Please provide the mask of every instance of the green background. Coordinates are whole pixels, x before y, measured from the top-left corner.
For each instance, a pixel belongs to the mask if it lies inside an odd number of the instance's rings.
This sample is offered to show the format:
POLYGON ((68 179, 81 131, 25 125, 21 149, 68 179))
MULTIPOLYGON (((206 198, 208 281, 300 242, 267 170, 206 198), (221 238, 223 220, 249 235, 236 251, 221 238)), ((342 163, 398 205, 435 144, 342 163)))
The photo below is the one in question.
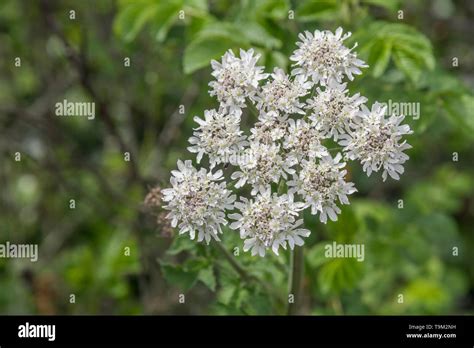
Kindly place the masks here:
MULTIPOLYGON (((178 237, 161 221, 157 224, 157 211, 142 204, 148 190, 157 185, 165 188, 178 159, 194 159, 185 149, 194 125, 192 117, 218 105, 207 94, 210 73, 209 60, 218 58, 229 48, 256 48, 269 72, 276 66, 289 70, 288 57, 294 49, 299 31, 334 30, 339 26, 354 33, 349 43, 358 42, 357 52, 371 66, 349 86, 352 93, 359 92, 373 101, 420 102, 421 118, 405 118, 415 132, 407 140, 414 147, 406 152, 411 156, 401 180, 383 182, 378 174, 367 178, 358 164, 349 164, 349 176, 359 190, 336 222, 321 225, 313 215, 304 216, 306 224, 312 232, 305 245, 305 271, 301 314, 461 314, 474 312, 474 94, 474 46, 473 2, 447 0, 425 1, 342 0, 338 1, 242 0, 31 1, 1 0, 0 13, 0 243, 39 243, 39 261, 0 259, 0 314, 284 314, 288 293, 288 253, 260 258, 241 253, 235 258, 251 277, 242 279, 213 244, 206 246, 178 237), (92 122, 83 117, 56 117, 53 105, 63 100, 96 102, 96 117, 92 122), (365 261, 324 258, 325 243, 365 243, 365 261), (124 152, 130 152, 131 161, 124 161, 124 152), (21 67, 15 66, 15 57, 21 57, 21 67), (130 57, 130 67, 124 66, 124 58, 130 57), (179 303, 179 294, 185 294, 185 303, 179 303), (75 199, 75 209, 70 209, 70 199, 75 199), (15 161, 16 152, 21 153, 21 161, 15 161), (75 294, 75 303, 70 303, 70 294, 75 294)), ((243 245, 236 232, 224 233, 224 245, 229 252, 243 245)))

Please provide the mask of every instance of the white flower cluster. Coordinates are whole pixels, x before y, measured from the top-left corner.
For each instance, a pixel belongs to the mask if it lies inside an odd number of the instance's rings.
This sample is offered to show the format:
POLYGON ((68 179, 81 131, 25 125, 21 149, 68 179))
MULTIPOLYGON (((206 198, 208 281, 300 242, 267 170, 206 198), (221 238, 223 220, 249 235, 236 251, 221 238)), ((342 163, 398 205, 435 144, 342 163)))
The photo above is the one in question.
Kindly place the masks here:
POLYGON ((296 219, 300 212, 304 207, 303 203, 293 201, 293 196, 285 194, 279 196, 277 193, 273 193, 268 189, 260 194, 256 195, 254 201, 241 196, 241 202, 236 202, 235 207, 240 210, 240 214, 230 214, 229 218, 237 221, 232 223, 230 227, 233 229, 239 229, 241 238, 244 239, 244 252, 251 249, 252 255, 257 255, 264 256, 267 248, 271 248, 274 253, 278 255, 278 250, 280 246, 286 249, 287 242, 292 250, 295 245, 303 245, 304 241, 301 237, 307 237, 309 234, 309 230, 297 228, 304 222, 296 219))
POLYGON ((183 162, 179 160, 177 164, 179 170, 172 171, 171 183, 173 187, 162 190, 163 197, 163 201, 167 203, 166 208, 171 211, 167 216, 171 221, 172 228, 178 226, 180 234, 189 233, 192 240, 198 232, 198 241, 205 240, 208 244, 212 238, 219 240, 218 234, 222 233, 221 225, 226 225, 225 211, 229 209, 233 209, 233 204, 236 198, 227 187, 224 181, 217 183, 223 179, 222 170, 212 173, 203 168, 198 171, 192 165, 190 160, 183 162))
POLYGON ((244 244, 244 250, 263 257, 269 249, 278 255, 279 249, 303 244, 310 231, 303 228, 302 211, 307 208, 324 223, 329 219, 335 222, 341 212, 340 205, 349 204, 348 196, 357 191, 353 183, 347 181, 346 163, 342 159, 359 161, 367 175, 381 170, 383 181, 389 176, 397 180, 404 171, 403 165, 409 158, 403 151, 411 147, 401 137, 412 133, 408 125, 401 125, 404 116, 385 117, 385 108, 376 102, 369 110, 365 104, 368 100, 359 94, 350 95, 343 77, 351 80, 362 72, 359 68, 368 67, 356 54, 342 43, 351 35, 338 28, 335 33, 328 31, 305 32, 299 35, 298 47, 290 58, 295 64, 290 76, 278 67, 270 74, 264 73, 264 67, 256 65, 260 57, 251 49, 247 51, 241 50, 239 58, 230 50, 223 56, 221 62, 212 61, 214 81, 209 83, 211 96, 215 96, 220 104, 218 110, 205 110, 203 119, 194 117, 198 125, 189 141, 188 151, 197 154, 197 163, 208 162, 210 170, 220 166, 228 172, 231 182, 224 182, 221 168, 214 173, 205 169, 195 170, 190 161, 178 162, 178 171, 172 171, 171 188, 163 190, 165 205, 173 227, 179 226, 180 233, 189 233, 191 238, 209 243, 212 238, 218 240, 223 228, 231 218, 230 228, 239 231, 244 244), (256 121, 247 135, 241 128, 241 119, 245 107, 247 118, 250 110, 257 111, 256 121), (249 191, 250 198, 241 196, 249 191), (241 193, 239 200, 233 191, 241 193))

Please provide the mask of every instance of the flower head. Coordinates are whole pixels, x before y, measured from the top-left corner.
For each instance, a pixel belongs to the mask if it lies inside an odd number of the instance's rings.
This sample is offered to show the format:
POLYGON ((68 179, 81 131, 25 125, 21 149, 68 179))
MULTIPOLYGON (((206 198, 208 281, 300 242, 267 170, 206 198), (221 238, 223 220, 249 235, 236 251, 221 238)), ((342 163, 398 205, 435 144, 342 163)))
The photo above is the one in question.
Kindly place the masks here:
POLYGON ((312 159, 329 155, 326 147, 321 143, 324 139, 323 134, 319 129, 309 124, 302 119, 292 120, 294 119, 289 119, 289 128, 283 146, 289 153, 289 155, 295 157, 299 162, 303 159, 307 158, 312 159))
POLYGON ((211 96, 216 96, 223 107, 227 107, 231 110, 240 109, 245 107, 246 98, 253 98, 257 92, 259 81, 266 78, 268 74, 263 73, 264 67, 255 65, 260 57, 259 53, 255 57, 253 49, 246 51, 240 49, 240 59, 235 56, 232 50, 227 51, 224 55, 221 64, 213 59, 211 63, 213 70, 212 75, 217 79, 208 84, 211 88, 209 92, 211 96))
POLYGON ((197 153, 197 161, 199 164, 204 154, 208 155, 210 160, 211 168, 220 163, 229 163, 233 156, 244 148, 248 143, 240 128, 240 112, 235 111, 228 114, 222 111, 210 110, 206 110, 204 120, 194 116, 194 121, 198 123, 199 127, 195 129, 194 135, 188 141, 193 145, 187 148, 191 153, 197 153))
POLYGON ((337 221, 342 205, 349 204, 349 195, 357 191, 353 183, 346 180, 347 171, 340 152, 333 158, 328 147, 341 144, 345 160, 359 160, 367 174, 381 170, 384 182, 388 175, 397 180, 404 170, 403 164, 409 158, 403 151, 412 147, 402 139, 404 135, 412 133, 408 125, 401 125, 404 116, 384 117, 385 109, 376 103, 370 111, 365 105, 367 99, 359 94, 349 94, 345 77, 351 80, 361 72, 360 68, 367 66, 353 51, 357 44, 350 49, 343 44, 350 35, 339 28, 334 33, 327 31, 304 32, 299 35, 300 42, 290 58, 294 68, 290 75, 275 67, 270 77, 257 62, 260 56, 251 49, 236 56, 231 49, 225 53, 220 62, 212 61, 212 75, 215 79, 209 83, 209 93, 218 100, 218 108, 204 111, 204 118, 194 117, 198 125, 189 139, 189 152, 196 154, 198 164, 206 154, 209 160, 210 170, 194 168, 191 161, 178 161, 178 170, 172 171, 171 187, 161 191, 164 206, 153 203, 158 199, 155 191, 147 203, 168 210, 159 212, 169 220, 172 227, 179 227, 180 234, 189 233, 191 239, 209 242, 213 239, 218 240, 224 226, 232 219, 231 228, 239 231, 244 243, 244 251, 251 251, 252 255, 264 256, 270 248, 277 256, 280 248, 301 246, 310 232, 302 227, 301 211, 307 209, 324 223, 330 220, 337 221), (258 113, 258 118, 248 133, 241 129, 241 117, 247 117, 249 113, 241 110, 247 106, 258 113), (234 181, 233 191, 251 194, 236 201, 236 197, 223 180, 223 170, 211 171, 220 164, 234 181), (235 208, 236 212, 226 216, 226 212, 235 208), (287 193, 281 194, 286 187, 287 193))
POLYGON ((290 59, 294 61, 297 68, 293 70, 292 75, 301 75, 311 78, 314 84, 320 83, 324 86, 333 80, 340 83, 345 74, 351 80, 353 80, 353 74, 357 75, 361 74, 360 67, 368 66, 361 60, 352 51, 356 46, 350 49, 343 45, 343 41, 347 39, 351 34, 350 32, 342 35, 343 30, 339 27, 334 34, 329 31, 321 31, 317 30, 313 33, 306 31, 298 35, 302 42, 297 42, 298 49, 296 49, 290 59))
POLYGON ((193 167, 190 160, 183 162, 178 160, 177 165, 179 170, 173 170, 171 180, 172 188, 162 189, 163 197, 163 201, 168 204, 162 207, 170 211, 166 217, 171 220, 172 227, 178 226, 180 234, 188 233, 193 241, 197 233, 199 242, 205 240, 208 245, 212 238, 219 240, 218 234, 222 234, 221 225, 227 225, 225 214, 226 209, 233 209, 233 203, 236 198, 226 187, 226 182, 217 183, 223 179, 221 170, 214 173, 208 172, 203 167, 199 171, 193 167))
POLYGON ((296 113, 304 114, 303 108, 304 104, 298 99, 307 94, 309 89, 311 88, 311 83, 307 82, 302 75, 297 76, 292 80, 281 68, 275 68, 274 73, 270 75, 272 79, 262 86, 261 91, 256 98, 257 102, 257 108, 267 111, 277 111, 289 114, 296 113))
POLYGON ((271 183, 278 183, 282 176, 285 180, 288 174, 294 173, 294 169, 290 168, 297 162, 291 158, 285 158, 280 152, 280 145, 274 144, 269 145, 257 142, 252 142, 249 147, 244 151, 243 160, 239 165, 240 171, 235 172, 230 176, 234 180, 238 180, 235 185, 237 188, 241 187, 246 183, 250 184, 252 188, 251 194, 253 195, 267 191, 271 183))
POLYGON ((313 98, 307 101, 307 108, 311 110, 310 119, 321 131, 325 137, 332 138, 337 141, 340 136, 348 132, 355 119, 358 115, 360 110, 360 106, 368 100, 358 94, 349 97, 345 84, 330 83, 324 91, 318 88, 317 93, 313 98))
POLYGON ((240 202, 235 203, 236 208, 240 210, 240 213, 230 214, 230 218, 238 221, 231 223, 230 228, 240 230, 240 236, 244 241, 244 251, 251 250, 252 255, 256 255, 265 256, 266 250, 271 248, 274 253, 278 255, 278 250, 281 245, 285 250, 288 242, 292 250, 296 244, 300 246, 304 244, 302 237, 307 237, 310 233, 308 230, 299 228, 303 221, 297 219, 299 212, 303 207, 303 203, 295 203, 292 196, 286 194, 279 196, 275 193, 273 194, 268 190, 250 200, 242 197, 240 202))
POLYGON ((412 134, 409 125, 400 125, 405 116, 397 116, 393 115, 388 118, 385 117, 386 106, 382 107, 380 103, 375 103, 370 111, 366 106, 362 107, 361 117, 356 120, 355 129, 343 137, 339 144, 343 146, 348 158, 352 160, 359 160, 368 176, 373 172, 383 169, 382 177, 384 182, 389 174, 396 181, 404 171, 403 163, 410 158, 403 151, 412 147, 405 140, 401 141, 403 135, 412 134))
POLYGON ((354 193, 356 190, 353 183, 346 182, 344 178, 347 172, 344 168, 346 163, 339 163, 342 157, 339 153, 333 158, 329 156, 322 157, 318 162, 311 160, 304 160, 301 164, 301 171, 293 176, 293 180, 288 182, 289 192, 301 195, 307 207, 311 207, 311 214, 315 215, 319 212, 321 222, 326 223, 328 215, 332 221, 337 221, 337 215, 342 211, 336 204, 338 200, 342 204, 350 204, 347 195, 354 193))
POLYGON ((287 133, 288 123, 288 116, 285 114, 282 115, 275 111, 268 112, 263 112, 259 114, 258 120, 255 125, 251 130, 251 134, 249 137, 249 139, 256 142, 260 142, 266 144, 271 144, 282 139, 287 133))

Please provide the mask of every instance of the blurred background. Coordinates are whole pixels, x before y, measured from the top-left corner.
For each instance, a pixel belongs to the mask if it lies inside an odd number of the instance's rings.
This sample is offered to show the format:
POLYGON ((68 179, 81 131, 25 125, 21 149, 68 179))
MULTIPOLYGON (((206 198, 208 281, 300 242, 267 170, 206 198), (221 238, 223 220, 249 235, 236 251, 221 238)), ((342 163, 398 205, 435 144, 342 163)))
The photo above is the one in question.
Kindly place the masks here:
MULTIPOLYGON (((311 214, 304 219, 313 233, 306 243, 302 314, 474 314, 474 94, 474 5, 473 1, 369 0, 300 1, 280 0, 214 0, 56 1, 0 0, 0 242, 39 244, 39 261, 0 258, 0 314, 282 314, 288 292, 288 254, 261 259, 241 253, 234 258, 251 277, 242 278, 215 245, 205 246, 177 236, 164 220, 156 201, 178 159, 194 159, 185 149, 194 124, 192 118, 217 105, 207 94, 211 59, 217 59, 229 48, 256 48, 269 72, 275 65, 287 70, 299 31, 343 28, 354 33, 349 43, 358 42, 357 52, 371 66, 348 87, 366 96, 370 101, 414 102, 420 104, 420 118, 405 118, 415 132, 408 140, 412 147, 402 180, 383 183, 379 175, 367 178, 358 165, 349 165, 349 175, 359 190, 336 222, 323 226, 311 214), (325 243, 365 243, 365 261, 324 258, 325 243), (95 103, 95 119, 55 116, 55 104, 64 100, 95 103)), ((224 247, 230 252, 243 245, 234 231, 224 234, 224 247)))

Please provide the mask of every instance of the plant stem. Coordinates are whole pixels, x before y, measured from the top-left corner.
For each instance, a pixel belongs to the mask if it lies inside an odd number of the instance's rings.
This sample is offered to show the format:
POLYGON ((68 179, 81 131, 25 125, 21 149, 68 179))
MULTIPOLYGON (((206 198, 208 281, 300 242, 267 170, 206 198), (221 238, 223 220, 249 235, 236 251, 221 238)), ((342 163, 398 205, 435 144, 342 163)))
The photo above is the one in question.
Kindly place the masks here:
POLYGON ((275 288, 264 282, 255 276, 247 272, 245 269, 227 249, 223 245, 220 241, 213 244, 215 244, 222 253, 226 259, 232 267, 239 275, 244 281, 258 283, 268 294, 272 295, 277 302, 284 307, 284 300, 276 290, 275 288))
POLYGON ((304 272, 304 259, 303 246, 295 246, 291 253, 290 270, 290 292, 293 296, 293 303, 288 302, 288 308, 287 315, 293 315, 297 314, 299 307, 301 303, 302 289, 302 283, 304 272))
POLYGON ((251 280, 253 277, 240 265, 232 254, 223 246, 221 242, 218 242, 214 243, 220 250, 232 267, 243 279, 247 280, 251 280))

